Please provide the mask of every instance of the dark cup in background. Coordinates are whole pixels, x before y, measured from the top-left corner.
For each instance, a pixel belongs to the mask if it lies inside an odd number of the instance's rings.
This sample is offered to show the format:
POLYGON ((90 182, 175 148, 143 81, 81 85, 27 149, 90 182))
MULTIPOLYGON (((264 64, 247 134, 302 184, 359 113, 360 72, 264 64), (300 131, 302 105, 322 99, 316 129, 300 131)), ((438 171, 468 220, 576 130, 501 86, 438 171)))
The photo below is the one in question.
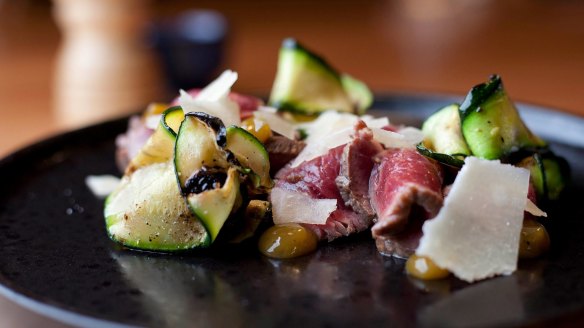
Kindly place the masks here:
POLYGON ((159 54, 162 66, 167 77, 169 92, 176 95, 179 89, 201 88, 217 76, 224 57, 224 48, 228 27, 225 17, 216 11, 208 10, 191 10, 172 18, 153 25, 152 36, 153 45, 159 54))

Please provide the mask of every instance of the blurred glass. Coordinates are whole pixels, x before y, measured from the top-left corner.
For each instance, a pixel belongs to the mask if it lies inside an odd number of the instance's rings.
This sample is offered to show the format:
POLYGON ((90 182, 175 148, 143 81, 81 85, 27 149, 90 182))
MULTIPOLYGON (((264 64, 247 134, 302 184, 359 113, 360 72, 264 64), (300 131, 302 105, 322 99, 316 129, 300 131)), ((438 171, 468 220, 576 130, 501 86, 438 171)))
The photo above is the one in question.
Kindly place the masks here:
POLYGON ((178 89, 187 89, 204 86, 216 76, 224 58, 224 46, 228 28, 226 19, 219 12, 210 10, 189 10, 175 17, 154 25, 152 31, 153 42, 159 53, 168 82, 168 86, 173 94, 177 93, 178 89))

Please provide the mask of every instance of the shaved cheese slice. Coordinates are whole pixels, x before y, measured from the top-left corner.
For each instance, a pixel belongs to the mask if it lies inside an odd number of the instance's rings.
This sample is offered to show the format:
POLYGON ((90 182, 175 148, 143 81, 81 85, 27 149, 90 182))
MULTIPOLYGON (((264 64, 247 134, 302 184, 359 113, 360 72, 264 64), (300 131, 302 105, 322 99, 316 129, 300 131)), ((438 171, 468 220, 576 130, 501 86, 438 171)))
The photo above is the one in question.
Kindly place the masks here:
POLYGON ((270 199, 272 206, 273 220, 275 224, 292 223, 325 224, 330 215, 337 207, 337 199, 314 199, 305 194, 277 187, 272 189, 270 199))
POLYGON ((298 127, 303 130, 309 136, 304 140, 308 144, 312 142, 317 141, 331 134, 343 129, 353 127, 358 120, 363 120, 368 127, 382 128, 389 125, 389 119, 386 117, 378 118, 368 115, 359 116, 349 113, 342 113, 330 110, 322 113, 313 121, 299 124, 298 127))
POLYGON ((433 219, 426 221, 423 226, 423 235, 416 253, 430 258, 439 266, 447 269, 460 279, 470 282, 502 274, 511 274, 517 267, 519 240, 529 182, 529 170, 473 157, 466 157, 464 166, 458 174, 439 214, 433 219))
MULTIPOLYGON (((302 163, 326 154, 330 150, 334 148, 348 143, 352 140, 354 133, 353 125, 361 118, 375 126, 387 126, 390 121, 386 118, 376 119, 370 116, 366 116, 360 117, 355 115, 330 111, 322 114, 315 122, 320 122, 320 130, 314 130, 318 125, 308 125, 304 124, 300 126, 311 128, 309 129, 309 137, 305 140, 306 146, 290 165, 295 168, 302 163), (323 116, 330 119, 320 121, 323 116), (330 128, 335 126, 335 129, 330 128)), ((377 131, 388 132, 395 135, 395 142, 392 138, 392 143, 396 144, 401 143, 410 146, 410 142, 405 136, 373 127, 371 131, 377 131)))
POLYGON ((382 128, 386 127, 390 125, 390 121, 387 117, 375 118, 372 116, 368 115, 364 115, 359 118, 364 121, 369 128, 382 128))
POLYGON ((326 154, 330 150, 334 148, 348 143, 352 140, 352 136, 355 131, 350 127, 329 135, 318 141, 314 141, 310 143, 308 143, 298 156, 294 159, 290 165, 292 167, 296 167, 302 163, 313 159, 326 154))
POLYGON ((403 134, 385 130, 380 128, 371 128, 373 135, 374 139, 383 144, 387 148, 415 148, 415 145, 419 143, 423 138, 418 140, 417 136, 416 136, 408 132, 405 132, 409 134, 403 134))
POLYGON ((353 126, 358 119, 357 116, 349 113, 340 113, 336 111, 329 110, 322 113, 314 120, 310 122, 299 124, 299 127, 307 134, 307 138, 304 141, 308 144, 319 141, 323 138, 335 132, 353 126))
POLYGON ((529 213, 535 216, 540 217, 547 217, 547 213, 537 207, 537 205, 532 202, 529 198, 527 198, 524 210, 529 213))
POLYGON ((110 193, 114 191, 121 181, 121 179, 115 176, 111 175, 100 175, 98 176, 92 175, 85 177, 85 182, 87 186, 90 190, 96 197, 103 198, 107 197, 110 193))
POLYGON ((185 113, 190 112, 203 112, 219 118, 225 126, 236 125, 240 125, 241 121, 239 107, 236 103, 226 98, 224 100, 216 102, 206 101, 196 101, 189 103, 180 103, 185 113))
POLYGON ((404 127, 399 130, 398 133, 404 136, 405 140, 409 143, 414 145, 418 144, 424 140, 424 136, 423 132, 419 129, 414 127, 404 127))
POLYGON ((253 113, 255 119, 259 120, 269 125, 270 129, 290 139, 295 139, 296 135, 296 129, 295 125, 294 125, 278 115, 276 109, 271 107, 264 106, 260 106, 257 111, 253 113))
POLYGON ((180 90, 179 104, 185 113, 192 112, 204 112, 213 116, 220 118, 226 126, 233 125, 240 125, 241 122, 239 105, 228 97, 231 88, 237 79, 237 73, 227 70, 222 75, 212 82, 194 97, 183 90, 180 90))
POLYGON ((222 97, 224 97, 228 95, 232 87, 238 78, 238 74, 230 70, 225 70, 220 76, 209 84, 198 93, 194 98, 195 101, 208 101, 213 102, 220 101, 222 97))

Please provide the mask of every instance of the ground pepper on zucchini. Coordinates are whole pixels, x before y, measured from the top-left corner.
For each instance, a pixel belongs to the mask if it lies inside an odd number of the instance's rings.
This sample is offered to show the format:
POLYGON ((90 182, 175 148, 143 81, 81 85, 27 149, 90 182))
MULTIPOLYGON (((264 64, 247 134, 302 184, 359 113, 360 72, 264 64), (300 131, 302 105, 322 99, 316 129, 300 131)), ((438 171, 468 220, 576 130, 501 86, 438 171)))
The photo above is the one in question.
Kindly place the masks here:
MULTIPOLYGON (((186 113, 175 135, 171 133, 154 133, 146 143, 138 158, 149 158, 150 164, 141 159, 142 166, 127 170, 121 185, 108 199, 105 206, 106 224, 110 237, 126 246, 146 250, 167 251, 207 247, 215 240, 226 220, 242 206, 243 200, 240 188, 240 184, 252 190, 270 187, 272 183, 269 174, 269 162, 263 145, 243 129, 236 127, 225 128, 221 120, 204 113, 186 113), (176 226, 177 217, 182 217, 186 221, 198 222, 197 231, 199 238, 195 241, 187 238, 192 232, 189 226, 176 226), (156 149, 166 156, 146 157, 142 154, 153 147, 150 145, 156 145, 156 149), (171 209, 167 204, 169 197, 181 211, 171 209), (136 229, 133 222, 139 222, 148 228, 136 229), (151 167, 161 166, 163 170, 154 170, 150 175, 151 167), (174 179, 169 178, 170 173, 174 174, 174 179), (160 190, 165 190, 165 194, 161 195, 160 190), (166 142, 158 142, 160 138, 166 142)), ((177 110, 183 111, 180 107, 174 107, 164 113, 168 114, 177 110)), ((162 114, 161 123, 169 115, 162 114)))
POLYGON ((106 225, 110 238, 128 247, 153 251, 172 251, 209 247, 217 237, 225 221, 241 207, 249 205, 250 199, 244 200, 242 194, 264 194, 273 184, 269 175, 270 165, 265 148, 252 134, 237 126, 225 127, 219 118, 200 112, 184 113, 180 106, 174 106, 163 112, 155 130, 137 155, 130 163, 121 184, 107 199, 105 209, 106 225), (166 204, 175 204, 175 209, 166 204), (196 239, 192 236, 196 231, 196 239))
MULTIPOLYGON (((511 164, 528 170, 533 192, 530 201, 557 200, 569 178, 567 162, 554 154, 548 144, 527 128, 507 93, 499 76, 493 76, 486 82, 473 87, 461 104, 452 104, 439 109, 423 123, 421 131, 392 125, 386 120, 362 116, 373 101, 372 94, 364 83, 335 69, 321 57, 292 39, 285 39, 280 50, 277 72, 267 106, 260 100, 232 93, 230 89, 237 79, 237 73, 228 71, 204 89, 182 94, 171 106, 155 105, 145 113, 146 121, 152 122, 152 133, 126 167, 122 182, 106 200, 104 212, 107 232, 111 239, 129 248, 151 251, 173 252, 211 247, 215 243, 240 243, 247 240, 259 240, 260 251, 269 257, 288 258, 310 253, 319 242, 341 225, 345 225, 343 235, 361 231, 348 220, 330 223, 330 218, 349 212, 369 228, 379 220, 376 213, 359 199, 346 199, 357 194, 367 198, 367 192, 335 191, 337 196, 321 196, 318 189, 327 183, 302 185, 303 175, 294 176, 294 166, 302 173, 302 166, 321 161, 323 166, 331 165, 326 161, 343 160, 335 188, 360 185, 349 180, 356 169, 347 165, 364 156, 360 151, 367 148, 370 173, 388 152, 402 152, 411 158, 430 158, 429 167, 439 162, 437 172, 451 172, 450 183, 471 157, 511 164), (319 224, 309 220, 297 223, 293 217, 281 223, 283 213, 299 213, 321 216, 319 224), (272 204, 270 194, 273 187, 278 188, 279 199, 290 199, 293 205, 272 204), (310 204, 318 201, 338 204, 324 214, 310 204), (353 211, 353 205, 368 213, 366 217, 353 211), (276 171, 284 184, 274 181, 276 171), (287 159, 274 167, 278 160, 275 156, 287 159), (318 126, 325 121, 334 128, 318 126), (277 216, 279 225, 272 222, 277 216), (296 204, 293 199, 306 203, 296 204)), ((519 256, 523 258, 539 257, 547 251, 550 241, 544 226, 527 213, 519 239, 519 256)), ((446 278, 449 272, 440 268, 427 256, 414 254, 406 266, 411 275, 424 279, 446 278)), ((385 206, 377 202, 375 211, 385 206)), ((413 215, 420 215, 422 211, 412 211, 413 215)))

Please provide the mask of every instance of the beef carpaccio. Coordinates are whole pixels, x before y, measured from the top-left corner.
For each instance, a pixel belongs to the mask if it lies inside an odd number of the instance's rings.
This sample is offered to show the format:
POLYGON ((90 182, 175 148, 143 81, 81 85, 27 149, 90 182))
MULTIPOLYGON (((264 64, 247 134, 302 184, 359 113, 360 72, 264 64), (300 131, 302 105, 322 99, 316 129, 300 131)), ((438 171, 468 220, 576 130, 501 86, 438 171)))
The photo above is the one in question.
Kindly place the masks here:
POLYGON ((364 111, 372 104, 372 95, 364 83, 331 67, 326 61, 293 40, 286 40, 282 46, 275 82, 267 105, 260 99, 230 91, 238 78, 237 73, 228 70, 203 89, 183 93, 170 104, 151 106, 142 116, 131 118, 128 132, 117 139, 117 158, 124 175, 120 183, 107 198, 104 211, 108 236, 113 240, 129 248, 153 251, 172 252, 211 247, 216 244, 256 242, 264 255, 282 259, 306 255, 319 246, 356 233, 371 234, 372 242, 382 255, 409 258, 407 267, 410 274, 423 279, 443 278, 450 272, 467 281, 513 272, 519 258, 544 256, 549 246, 549 236, 539 219, 547 214, 536 206, 536 202, 557 200, 568 178, 566 161, 554 154, 547 143, 527 128, 497 75, 472 88, 462 104, 453 104, 437 110, 419 129, 392 124, 387 118, 367 116, 364 111), (463 263, 458 252, 473 253, 480 262, 482 254, 488 254, 493 262, 487 273, 473 271, 485 263, 463 263), (503 188, 480 177, 507 177, 503 188), (441 247, 436 245, 453 246, 448 239, 455 231, 461 247, 441 247), (476 247, 469 238, 477 238, 476 247))

